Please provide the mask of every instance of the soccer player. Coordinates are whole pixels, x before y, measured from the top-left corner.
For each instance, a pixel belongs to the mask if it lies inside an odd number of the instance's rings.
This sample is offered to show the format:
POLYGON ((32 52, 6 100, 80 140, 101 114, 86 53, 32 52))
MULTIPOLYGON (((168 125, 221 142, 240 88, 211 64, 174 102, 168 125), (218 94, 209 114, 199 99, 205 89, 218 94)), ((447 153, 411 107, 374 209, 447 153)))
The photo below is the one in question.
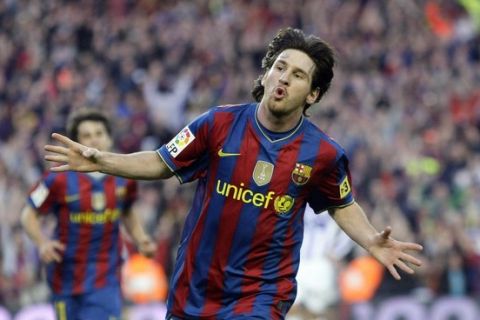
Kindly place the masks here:
POLYGON ((419 244, 397 241, 390 236, 392 230, 389 226, 379 233, 370 223, 361 208, 353 199, 347 156, 341 147, 305 117, 306 110, 326 93, 333 77, 334 55, 328 44, 314 36, 307 36, 300 30, 288 28, 279 32, 271 42, 262 63, 263 73, 256 81, 252 93, 258 103, 214 107, 188 125, 168 143, 157 150, 128 154, 109 153, 79 144, 55 132, 52 137, 63 144, 59 146, 47 145, 45 160, 64 163, 50 170, 57 172, 70 170, 81 171, 97 171, 137 179, 165 179, 174 175, 183 183, 197 180, 198 184, 191 211, 186 220, 171 283, 167 306, 170 319, 283 319, 294 301, 296 293, 295 276, 298 268, 303 229, 303 211, 308 202, 315 212, 328 211, 336 222, 348 235, 388 268, 395 278, 400 279, 397 267, 409 273, 415 272, 409 264, 420 265, 421 261, 406 252, 422 250, 419 244))
MULTIPOLYGON (((146 255, 154 255, 155 245, 143 229, 139 219, 130 209, 136 197, 137 187, 136 181, 95 172, 90 173, 64 172, 58 173, 50 172, 34 187, 29 196, 27 205, 23 208, 21 221, 24 228, 39 250, 40 258, 47 266, 47 277, 57 318, 63 320, 120 319, 121 313, 120 269, 121 263, 121 241, 119 228, 121 220, 140 252, 146 255), (53 239, 49 239, 41 230, 40 216, 53 213, 57 221, 53 239)), ((105 152, 112 147, 111 128, 110 123, 104 115, 94 110, 85 109, 72 113, 67 124, 68 136, 73 140, 85 145, 105 152)))

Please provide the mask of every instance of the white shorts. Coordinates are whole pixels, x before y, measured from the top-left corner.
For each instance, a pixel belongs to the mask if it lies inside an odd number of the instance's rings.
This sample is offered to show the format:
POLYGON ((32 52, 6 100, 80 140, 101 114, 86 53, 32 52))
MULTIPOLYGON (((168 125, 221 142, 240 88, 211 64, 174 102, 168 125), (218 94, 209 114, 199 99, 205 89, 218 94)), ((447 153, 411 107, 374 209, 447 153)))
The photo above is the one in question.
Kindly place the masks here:
POLYGON ((297 296, 294 304, 301 304, 312 313, 317 314, 321 313, 328 307, 338 301, 339 296, 337 274, 334 264, 328 258, 316 258, 313 260, 305 259, 301 260, 299 270, 296 278, 298 286, 297 296))

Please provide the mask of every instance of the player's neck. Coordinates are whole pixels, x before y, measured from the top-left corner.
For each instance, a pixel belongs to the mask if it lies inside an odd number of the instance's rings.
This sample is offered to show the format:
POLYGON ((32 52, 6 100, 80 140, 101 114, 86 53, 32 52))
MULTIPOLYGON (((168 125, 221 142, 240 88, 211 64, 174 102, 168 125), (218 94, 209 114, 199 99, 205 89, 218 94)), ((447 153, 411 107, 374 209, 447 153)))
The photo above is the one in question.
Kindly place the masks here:
POLYGON ((264 127, 272 132, 286 132, 291 130, 297 126, 300 121, 302 117, 302 110, 297 110, 287 114, 276 114, 269 109, 266 105, 261 102, 258 107, 256 116, 260 124, 264 127))

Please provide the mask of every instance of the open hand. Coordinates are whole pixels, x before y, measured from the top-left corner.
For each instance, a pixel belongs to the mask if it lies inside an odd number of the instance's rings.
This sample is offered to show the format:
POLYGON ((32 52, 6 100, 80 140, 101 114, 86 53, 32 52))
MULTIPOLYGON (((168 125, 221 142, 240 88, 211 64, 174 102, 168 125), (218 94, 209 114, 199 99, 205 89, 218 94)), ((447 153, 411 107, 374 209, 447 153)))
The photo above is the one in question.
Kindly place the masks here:
POLYGON ((420 260, 409 254, 405 251, 419 251, 424 250, 422 246, 416 243, 404 242, 398 241, 390 237, 392 231, 392 227, 387 227, 375 236, 369 249, 370 253, 386 267, 395 279, 400 280, 401 278, 396 268, 398 268, 410 274, 414 274, 414 270, 408 265, 410 263, 417 266, 421 266, 422 262, 420 260))
POLYGON ((47 240, 39 247, 39 251, 40 257, 43 262, 47 264, 54 261, 58 263, 62 262, 62 256, 63 252, 65 249, 65 245, 60 242, 56 240, 47 240))
POLYGON ((62 144, 61 146, 53 145, 47 145, 43 148, 50 153, 45 156, 45 160, 53 162, 62 163, 58 166, 52 167, 50 171, 61 172, 71 170, 75 171, 88 172, 98 171, 99 167, 97 163, 101 153, 100 151, 94 148, 90 148, 83 145, 72 140, 67 137, 57 133, 53 133, 51 137, 62 144))

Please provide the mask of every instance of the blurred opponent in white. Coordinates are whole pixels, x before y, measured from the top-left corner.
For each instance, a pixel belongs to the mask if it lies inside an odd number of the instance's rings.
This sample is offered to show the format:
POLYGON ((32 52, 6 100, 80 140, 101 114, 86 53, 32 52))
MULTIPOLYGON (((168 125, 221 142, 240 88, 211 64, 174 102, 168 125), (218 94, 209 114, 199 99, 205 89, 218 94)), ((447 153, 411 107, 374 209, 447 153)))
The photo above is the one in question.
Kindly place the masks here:
POLYGON ((292 308, 287 316, 287 320, 297 320, 328 319, 333 315, 328 315, 328 308, 334 305, 339 299, 338 280, 338 271, 337 264, 352 248, 354 243, 338 226, 328 213, 315 214, 311 208, 307 204, 304 217, 304 236, 300 254, 300 264, 297 276, 298 290, 296 299, 292 308))

